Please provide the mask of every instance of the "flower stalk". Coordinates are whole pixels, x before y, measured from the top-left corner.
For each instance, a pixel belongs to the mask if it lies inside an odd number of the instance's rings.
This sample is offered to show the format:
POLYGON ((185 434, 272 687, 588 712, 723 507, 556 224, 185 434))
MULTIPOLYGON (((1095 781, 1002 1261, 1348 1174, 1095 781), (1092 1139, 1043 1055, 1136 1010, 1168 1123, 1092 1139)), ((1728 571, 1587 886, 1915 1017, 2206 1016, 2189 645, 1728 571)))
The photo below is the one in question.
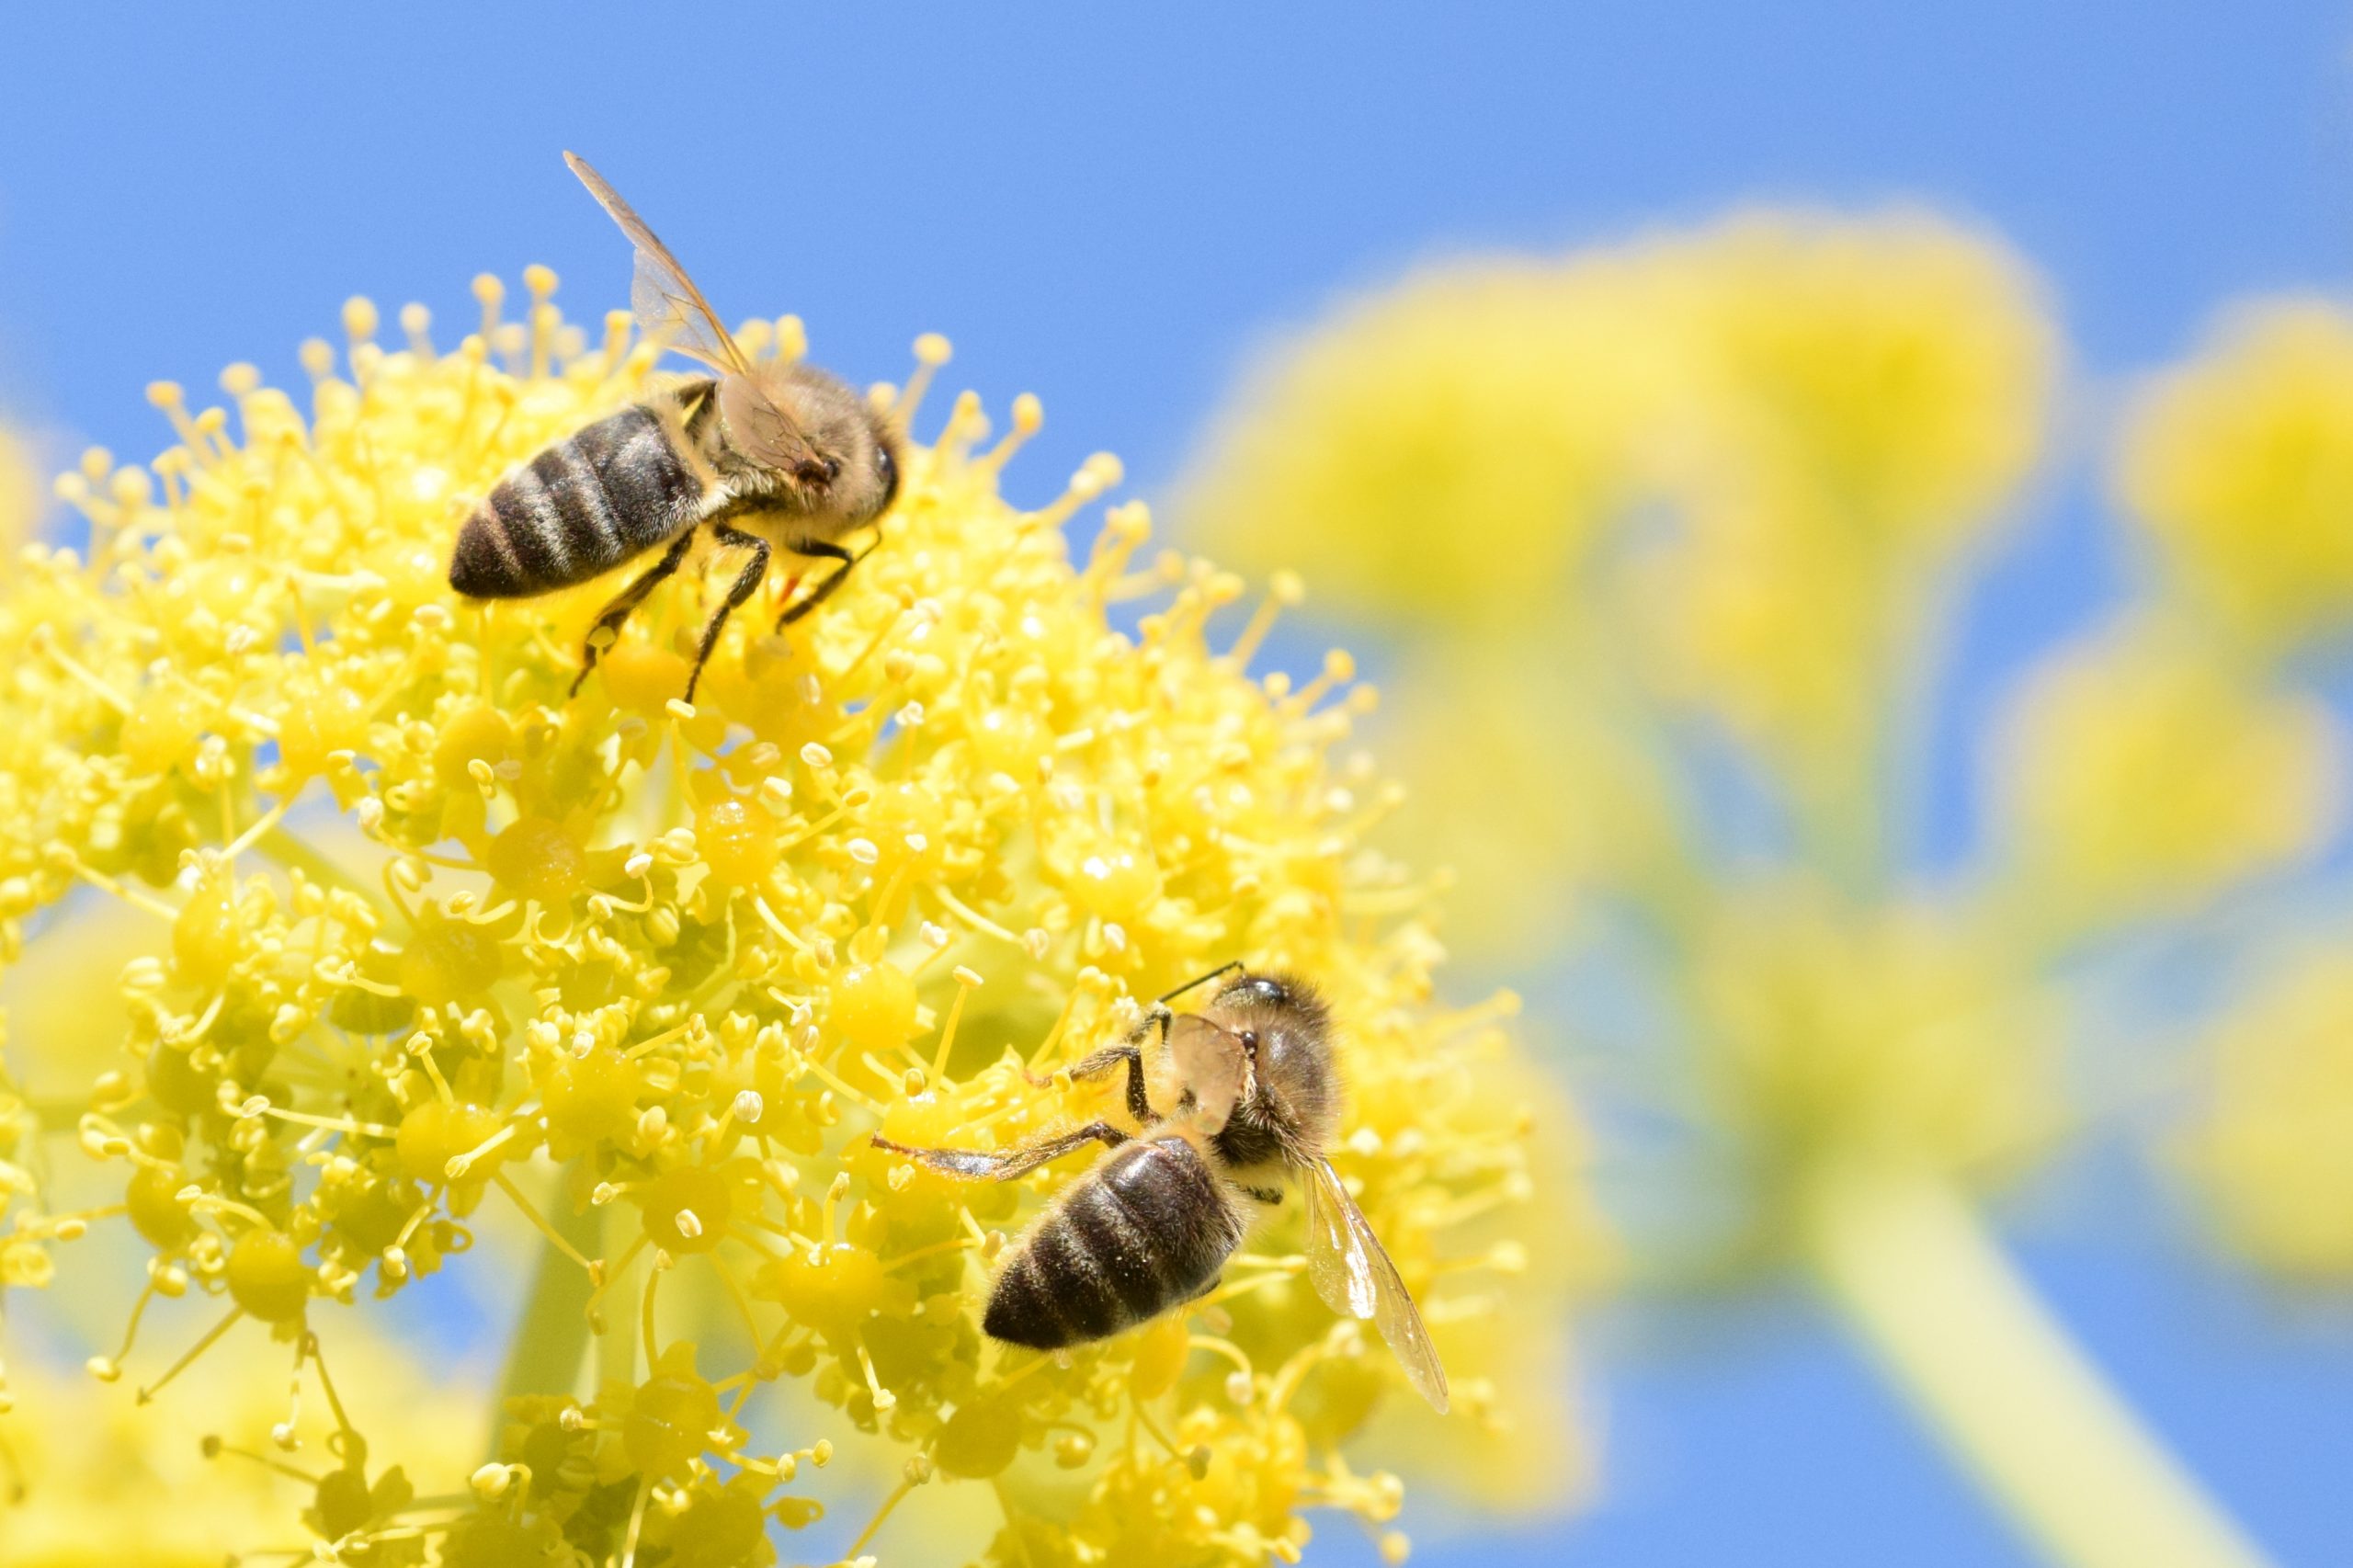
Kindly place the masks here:
MULTIPOLYGON (((509 1400, 533 1395, 569 1395, 574 1392, 590 1335, 588 1307, 593 1282, 588 1273, 551 1238, 542 1241, 529 1292, 518 1310, 495 1402, 489 1412, 490 1438, 494 1450, 509 1400)), ((575 1210, 569 1203, 544 1206, 555 1233, 580 1254, 595 1252, 602 1232, 600 1210, 575 1210)))
POLYGON ((2019 1277, 1969 1202, 1947 1182, 1902 1167, 1847 1161, 1817 1175, 1802 1210, 1805 1247, 1827 1301, 1859 1336, 1920 1420, 2046 1559, 2074 1568, 2263 1568, 2264 1554, 2155 1439, 2019 1277))

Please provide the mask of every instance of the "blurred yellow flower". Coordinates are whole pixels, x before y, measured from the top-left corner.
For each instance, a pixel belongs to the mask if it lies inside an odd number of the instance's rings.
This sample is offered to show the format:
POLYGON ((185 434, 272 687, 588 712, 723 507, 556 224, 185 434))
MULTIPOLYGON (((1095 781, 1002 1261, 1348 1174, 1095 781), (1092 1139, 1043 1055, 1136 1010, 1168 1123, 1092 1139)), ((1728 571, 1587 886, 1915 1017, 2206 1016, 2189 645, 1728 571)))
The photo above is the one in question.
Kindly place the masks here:
MULTIPOLYGON (((1501 259, 1428 274, 1344 311, 1259 380, 1192 483, 1217 508, 1204 533, 1312 575, 1350 617, 1394 628, 1403 700, 1384 715, 1409 796, 1392 830, 1460 873, 1465 956, 1525 971, 1584 1049, 1656 1094, 1643 1108, 1692 1132, 1686 1183, 1648 1185, 1642 1200, 1665 1218, 1657 1277, 1710 1280, 1798 1265, 2022 1527, 2061 1561, 2113 1568, 2254 1562, 2253 1549, 2144 1436, 2010 1272, 1972 1204, 2022 1172, 2074 1125, 2062 1054, 2077 1019, 2064 960, 2135 921, 2189 914, 2234 884, 2312 857, 2336 830, 2340 739, 2324 707, 2246 677, 2201 633, 2120 640, 2033 674, 2011 726, 1991 852, 1931 873, 1920 864, 1936 726, 1929 705, 1969 551, 1987 545, 2027 492, 2049 440, 2064 356, 2039 284, 1998 240, 1930 215, 1760 213, 1551 263, 1501 259), (1449 486, 1442 501, 1417 490, 1399 468, 1449 486), (1700 1268, 1677 1252, 1700 1225, 1700 1268)), ((2181 461, 2204 431, 2187 427, 2154 442, 2181 461)))
POLYGON ((1850 813, 1850 825, 1869 825, 1855 807, 1853 769, 1871 759, 1876 736, 1902 687, 1904 633, 1925 606, 1920 577, 1898 583, 1872 558, 1844 551, 1774 509, 1741 514, 1726 503, 1714 507, 1701 525, 1635 562, 1621 605, 1607 612, 1648 642, 1645 678, 1659 699, 1674 708, 1710 714, 1764 752, 1802 802, 1815 805, 1846 791, 1828 810, 1850 813))
POLYGON ((2213 1034, 2211 1095, 2186 1148, 2190 1170, 2202 1187, 2222 1240, 2252 1260, 2294 1278, 2353 1279, 2353 962, 2335 954, 2309 955, 2226 1018, 2213 1034))
POLYGON ((2198 357, 2156 382, 2125 429, 2117 483, 2127 506, 2151 531, 2175 582, 2205 611, 2256 647, 2279 651, 2341 627, 2353 609, 2353 318, 2335 305, 2313 300, 2281 300, 2230 313, 2198 357))
POLYGON ((1657 681, 1674 701, 1716 714, 1784 768, 1802 804, 1818 813, 1857 814, 1855 768, 1872 765, 1877 741, 1904 696, 1916 633, 1955 551, 2001 520, 2040 453, 2058 353, 2035 286, 2018 261, 1984 236, 1917 214, 1847 222, 1760 213, 1701 233, 1661 256, 1683 285, 1666 291, 1659 335, 1682 338, 1691 373, 1678 392, 1692 434, 1665 478, 1681 527, 1643 557, 1622 622, 1656 638, 1657 681))
POLYGON ((1981 1179, 2004 1174, 2057 1130, 2054 1044, 2060 1020, 2056 1000, 2006 967, 2000 944, 1938 909, 1896 903, 1863 913, 1841 908, 1829 890, 1790 878, 1727 896, 1703 936, 1691 974, 1707 1089, 1715 1098, 1715 1112, 1752 1151, 1770 1190, 1827 1161, 1898 1159, 1915 1167, 1981 1179))
POLYGON ((2346 783, 2343 733, 2325 704, 2315 699, 2254 687, 2179 630, 2138 627, 2094 639, 2038 668, 2018 696, 2002 742, 1996 785, 2018 906, 2055 938, 2120 920, 2187 914, 2238 882, 2306 860, 2329 842, 2340 824, 2346 783))
POLYGON ((1711 426, 1692 456, 1695 479, 1726 488, 1741 506, 1791 510, 1782 526, 1821 534, 1821 544, 1873 560, 1898 550, 1938 554, 1994 521, 2029 472, 2042 446, 2058 351, 2039 287, 2017 259, 1991 238, 1923 213, 1898 213, 1859 221, 1761 212, 1733 220, 1674 246, 1666 261, 1683 271, 1686 287, 1667 296, 1672 315, 1663 329, 1688 334, 1703 384, 1695 414, 1711 426))
POLYGON ((1613 258, 1566 268, 1515 263, 1471 263, 1441 267, 1346 311, 1266 364, 1226 413, 1180 508, 1193 529, 1216 551, 1252 570, 1305 566, 1321 589, 1388 628, 1537 620, 1554 613, 1583 550, 1595 539, 1630 485, 1629 447, 1655 437, 1654 390, 1662 379, 1656 335, 1625 308, 1634 278, 1613 258))
MULTIPOLYGON (((162 1419, 121 1390, 98 1391, 53 1369, 18 1369, 19 1408, 0 1419, 0 1560, 13 1568, 218 1568, 304 1540, 303 1510, 326 1514, 388 1502, 410 1490, 409 1478, 392 1472, 338 1419, 338 1407, 366 1421, 378 1444, 448 1467, 451 1435, 478 1429, 480 1412, 452 1390, 408 1380, 405 1359, 372 1336, 347 1334, 335 1367, 335 1403, 319 1397, 290 1413, 282 1351, 258 1343, 229 1350, 192 1371, 183 1395, 197 1418, 162 1419)), ((369 1561, 391 1565, 422 1561, 395 1548, 369 1561)), ((462 1481, 461 1467, 438 1479, 462 1481)))
MULTIPOLYGON (((1244 585, 1204 565, 1173 583, 1128 567, 1151 526, 1141 506, 1115 508, 1085 562, 1071 562, 1059 526, 1117 476, 1104 457, 1036 512, 1004 501, 997 474, 1039 418, 1024 399, 1000 444, 967 393, 933 445, 911 447, 882 546, 824 611, 780 635, 751 607, 733 620, 691 708, 679 700, 703 598, 686 584, 652 598, 574 698, 575 651, 611 583, 521 602, 459 607, 443 583, 454 517, 517 460, 642 392, 655 356, 617 315, 597 346, 563 322, 537 267, 527 322, 506 324, 486 278, 483 329, 445 355, 415 306, 390 349, 366 301, 347 307, 348 356, 307 345, 308 410, 243 365, 222 375, 231 407, 191 409, 176 386, 150 389, 181 441, 145 470, 93 454, 60 488, 92 521, 90 553, 35 552, 0 600, 0 646, 13 668, 0 751, 0 946, 37 991, 58 903, 95 887, 138 938, 110 997, 26 1061, 50 1127, 114 1174, 123 1215, 33 1211, 18 1232, 31 1248, 126 1222, 153 1255, 147 1293, 211 1298, 215 1327, 179 1360, 126 1353, 164 1409, 214 1342, 305 1341, 323 1305, 403 1293, 441 1270, 518 1268, 479 1209, 512 1209, 544 1235, 541 1282, 517 1335, 505 1437, 470 1491, 317 1525, 323 1550, 382 1555, 425 1532, 446 1563, 647 1557, 710 1567, 769 1561, 767 1527, 803 1528, 842 1497, 822 1474, 831 1434, 758 1440, 739 1418, 760 1386, 790 1380, 892 1459, 903 1479, 852 1554, 917 1483, 984 1483, 1004 1503, 1004 1562, 1047 1535, 1083 1562, 1112 1561, 1092 1521, 1116 1512, 1122 1550, 1206 1563, 1294 1560, 1316 1506, 1391 1528, 1402 1483, 1347 1471, 1342 1453, 1375 1416, 1402 1463, 1438 1449, 1527 1502, 1556 1495, 1574 1465, 1549 1356, 1496 1332, 1553 1337, 1599 1244, 1574 1195, 1566 1115, 1485 1087, 1523 1070, 1489 1009, 1438 1006, 1427 899, 1364 838, 1386 793, 1376 772, 1330 756, 1368 703, 1341 657, 1309 682, 1246 676, 1247 649, 1212 648, 1204 625, 1244 585), (1300 1205, 1288 1203, 1207 1298, 1148 1328, 1049 1358, 985 1341, 976 1326, 987 1266, 1075 1160, 1009 1187, 950 1182, 866 1142, 1008 1143, 1117 1106, 1100 1088, 1033 1080, 1132 1025, 1139 1001, 1231 959, 1313 976, 1348 1027, 1344 1168, 1457 1369, 1455 1419, 1394 1409, 1395 1365, 1302 1278, 1300 1205), (1174 585, 1130 637, 1109 630, 1107 603, 1174 585), (592 1321, 599 1335, 594 1395, 574 1397, 592 1321), (1233 1506, 1206 1524, 1187 1498, 1233 1506)), ((790 321, 745 332, 754 352, 794 351, 790 321)), ((922 393, 878 392, 904 422, 922 393)))
POLYGON ((1659 757, 1638 743, 1575 682, 1552 683, 1506 652, 1480 645, 1416 662, 1383 698, 1387 732, 1410 738, 1413 784, 1398 805, 1388 836, 1424 861, 1444 867, 1476 896, 1450 900, 1447 927, 1450 942, 1489 964, 1540 965, 1567 944, 1575 916, 1570 891, 1580 888, 1654 886, 1689 869, 1659 757))

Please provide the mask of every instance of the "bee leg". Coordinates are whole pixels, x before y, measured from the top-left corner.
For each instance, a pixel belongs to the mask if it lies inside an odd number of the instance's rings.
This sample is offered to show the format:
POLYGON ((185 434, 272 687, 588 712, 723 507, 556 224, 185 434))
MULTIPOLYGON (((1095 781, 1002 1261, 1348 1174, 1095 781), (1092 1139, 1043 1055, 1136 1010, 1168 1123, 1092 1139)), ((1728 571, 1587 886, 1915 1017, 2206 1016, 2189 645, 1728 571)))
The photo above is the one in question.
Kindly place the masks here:
POLYGON ((842 566, 799 601, 788 607, 776 622, 779 631, 811 613, 837 589, 852 570, 874 547, 870 545, 867 551, 854 554, 840 545, 826 540, 801 540, 791 542, 789 547, 795 554, 840 561, 842 566))
POLYGON ((874 1147, 906 1156, 933 1168, 968 1178, 1013 1180, 1093 1141, 1113 1148, 1128 1141, 1128 1134, 1106 1121, 1099 1120, 1022 1149, 997 1153, 948 1149, 923 1149, 901 1145, 875 1135, 870 1140, 874 1147))
POLYGON ((1245 1193, 1257 1202, 1271 1206, 1279 1205, 1283 1198, 1283 1193, 1280 1187, 1245 1187, 1245 1193))
POLYGON ((606 631, 617 634, 631 614, 654 588, 676 571, 691 543, 694 530, 689 528, 680 534, 655 564, 638 576, 602 609, 584 643, 584 664, 568 694, 574 696, 597 663, 602 651, 596 633, 606 631))
MULTIPOLYGON (((1148 1126, 1161 1119, 1149 1102, 1141 1043, 1145 1034, 1157 1023, 1165 1042, 1168 1021, 1166 1008, 1156 1006, 1126 1041, 1099 1049, 1065 1070, 1073 1081, 1086 1079, 1124 1065, 1126 1072, 1126 1103, 1131 1115, 1142 1125, 1148 1126)), ((1025 1074, 1033 1086, 1045 1086, 1052 1082, 1052 1077, 1040 1078, 1025 1074)))
POLYGON ((766 575, 770 557, 770 547, 765 540, 735 528, 722 521, 713 524, 713 534, 718 544, 750 550, 752 558, 740 572, 719 609, 710 618, 702 632, 685 691, 685 700, 691 704, 699 676, 731 614, 757 589, 766 575))

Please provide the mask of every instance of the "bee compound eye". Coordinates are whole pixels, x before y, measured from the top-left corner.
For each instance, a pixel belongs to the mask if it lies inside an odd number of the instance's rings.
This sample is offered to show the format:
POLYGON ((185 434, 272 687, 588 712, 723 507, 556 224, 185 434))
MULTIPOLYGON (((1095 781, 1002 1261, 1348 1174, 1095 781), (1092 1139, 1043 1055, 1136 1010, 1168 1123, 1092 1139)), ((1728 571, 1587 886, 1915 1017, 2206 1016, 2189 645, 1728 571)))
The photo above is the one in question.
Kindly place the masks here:
POLYGON ((876 449, 875 467, 881 487, 881 508, 887 508, 895 498, 901 480, 894 454, 888 445, 878 445, 876 449))

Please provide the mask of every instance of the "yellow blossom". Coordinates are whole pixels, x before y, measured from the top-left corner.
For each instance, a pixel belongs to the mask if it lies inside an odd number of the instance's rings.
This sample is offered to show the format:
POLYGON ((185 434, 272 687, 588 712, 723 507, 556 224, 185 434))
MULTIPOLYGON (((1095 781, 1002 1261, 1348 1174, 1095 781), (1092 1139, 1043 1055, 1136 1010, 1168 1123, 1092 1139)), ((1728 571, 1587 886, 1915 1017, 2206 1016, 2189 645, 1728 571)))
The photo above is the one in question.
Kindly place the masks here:
POLYGON ((2037 287, 2019 263, 1993 240, 1927 214, 1900 212, 1859 221, 1762 212, 1735 219, 1670 248, 1662 264, 1680 272, 1683 288, 1665 293, 1665 329, 1690 335, 1702 385, 1693 390, 1709 429, 1689 454, 1691 472, 1704 483, 1797 510, 1787 525, 1821 532, 1823 543, 1870 559, 1901 549, 1937 554, 1995 519, 2039 456, 2057 353, 2037 287))
MULTIPOLYGON (((415 1492, 410 1478, 371 1453, 341 1415, 365 1420, 379 1447, 427 1457, 478 1425, 479 1414, 454 1390, 408 1384, 401 1358, 373 1336, 347 1333, 335 1369, 335 1400, 319 1395, 290 1412, 282 1349, 257 1342, 227 1350, 188 1374, 187 1416, 165 1423, 124 1397, 100 1397, 60 1369, 18 1369, 17 1413, 0 1417, 0 1559, 14 1568, 211 1568, 317 1535, 327 1540, 415 1492)), ((421 1541, 385 1544, 380 1564, 417 1563, 421 1541)))
POLYGON ((2222 1240, 2256 1262, 2292 1277, 2337 1280, 2353 1278, 2353 965, 2334 953, 2308 954, 2222 1022, 2212 1040, 2212 1074, 2209 1097, 2187 1145, 2188 1165, 2209 1201, 2222 1240))
MULTIPOLYGON (((1487 1012, 1433 1002, 1434 935, 1413 877, 1365 845, 1379 775, 1332 755, 1370 700, 1339 655, 1311 681, 1256 676, 1206 626, 1245 586, 1206 564, 1136 574, 1147 514, 1116 507, 1084 561, 1072 562, 1059 526, 1118 476, 1106 457, 1034 511, 1002 497, 998 473, 1038 418, 1025 399, 1000 443, 968 393, 929 445, 914 445, 878 550, 824 611, 779 634, 756 600, 735 618, 689 708, 683 653, 711 600, 691 572, 648 601, 575 698, 577 650, 612 581, 514 604, 459 605, 443 580, 456 517, 513 462, 644 392, 655 356, 617 315, 595 343, 563 322, 537 267, 526 321, 502 323, 497 282, 482 278, 483 325, 445 354, 415 306, 389 347, 368 301, 347 308, 347 352, 308 344, 301 399, 231 366, 220 408, 151 388, 180 440, 144 469, 92 455, 60 488, 92 521, 89 556, 32 549, 0 603, 0 650, 11 668, 0 747, 0 949, 35 987, 63 900, 110 896, 137 941, 109 997, 79 996, 78 1028, 22 1055, 52 1142, 110 1171, 123 1212, 30 1210, 18 1235, 39 1252, 100 1224, 128 1226, 152 1256, 151 1286, 211 1301, 212 1329, 178 1357, 139 1341, 113 1363, 173 1420, 180 1372, 224 1344, 333 1342, 340 1312, 463 1270, 517 1271, 502 1214, 538 1227, 547 1262, 518 1334, 499 1454, 455 1503, 448 1487, 321 1536, 347 1552, 424 1539, 451 1565, 562 1557, 753 1564, 845 1497, 824 1460, 854 1433, 902 1462, 904 1481, 864 1534, 892 1557, 891 1507, 916 1484, 977 1485, 1005 1501, 1004 1562, 1049 1536, 1074 1562, 1260 1562, 1294 1555, 1317 1506, 1389 1525, 1400 1483, 1346 1470, 1346 1448, 1373 1421, 1403 1463, 1434 1448, 1539 1497, 1569 1466, 1557 1381, 1532 1381, 1495 1325, 1551 1336, 1596 1244, 1556 1148, 1576 1136, 1558 1110, 1483 1087, 1522 1070, 1487 1012), (1395 1408, 1401 1379, 1382 1346, 1324 1309, 1301 1275, 1298 1204, 1286 1204, 1208 1298, 1144 1329, 1050 1358, 993 1344, 977 1328, 990 1262, 1082 1161, 1006 1187, 954 1183, 870 1147, 866 1137, 988 1147, 1117 1109, 1117 1095, 1041 1077, 1133 1025, 1139 1003, 1230 960, 1312 976, 1347 1025, 1344 1170, 1459 1373, 1457 1417, 1395 1408), (756 1434, 745 1402, 779 1381, 804 1390, 806 1432, 756 1434), (1211 1529, 1186 1504, 1203 1486, 1238 1511, 1211 1529), (1111 629, 1114 602, 1150 594, 1132 635, 1111 629), (594 1326, 597 1386, 576 1388, 594 1326)), ((926 339, 917 384, 876 392, 906 423, 945 346, 926 339)), ((745 329, 756 353, 799 351, 791 321, 745 329)))
POLYGON ((1650 681, 1677 703, 1718 715, 1790 769, 1814 808, 1850 783, 1836 774, 1887 721, 1907 636, 1955 551, 1998 523, 2039 457, 2059 354, 2033 279, 2000 245, 1959 226, 1911 212, 1857 220, 1761 212, 1553 264, 1502 260, 1439 268, 1340 312, 1260 374, 1209 448, 1188 494, 1202 536, 1247 563, 1305 568, 1353 616, 1459 642, 1503 642, 1531 666, 1573 667, 1615 642, 1647 645, 1650 681))
POLYGON ((1621 267, 1608 259, 1568 270, 1514 262, 1444 267, 1345 312, 1268 363, 1235 401, 1188 492, 1184 512, 1209 543, 1246 567, 1307 566, 1319 585, 1388 627, 1540 618, 1552 614, 1584 549, 1598 533, 1631 479, 1627 449, 1646 434, 1657 342, 1624 307, 1630 285, 1621 267))
POLYGON ((1643 1273, 1716 1285, 1794 1266, 2018 1524, 2057 1561, 2109 1568, 2250 1568, 2255 1550, 2146 1436, 2011 1271, 1977 1206, 2074 1127, 2063 1052, 2085 1011, 2064 960, 2136 920, 2195 915, 2223 891, 2311 857, 2334 829, 2339 739, 2323 708, 2224 665, 2202 628, 2121 643, 2030 674, 2012 727, 1992 853, 1930 873, 1918 861, 1943 740, 1927 716, 1970 562, 2015 512, 2049 443, 2063 352, 2039 285, 1998 240, 1920 212, 1855 218, 1768 211, 1552 261, 1501 259, 1427 275, 1340 312, 1243 403, 1194 486, 1219 505, 1204 531, 1304 571, 1337 599, 1336 615, 1395 627, 1404 700, 1387 717, 1408 796, 1393 840, 1433 849, 1459 877, 1468 956, 1525 970, 1540 1006, 1665 1128, 1675 1161, 1642 1185, 1643 1273), (1449 482, 1443 504, 1413 487, 1426 472, 1449 482), (1550 491, 1523 475, 1574 476, 1550 491))
POLYGON ((1930 907, 1897 903, 1865 913, 1844 909, 1827 890, 1795 879, 1768 881, 1726 901, 1704 934, 1692 975, 1705 1091, 1756 1162, 1769 1196, 1785 1196, 1783 1183, 1809 1178, 1824 1162, 1881 1159, 1981 1180, 2005 1174, 2055 1131, 2054 1038, 2059 1018, 2057 1000, 2004 964, 2003 948, 1961 918, 1930 907))
POLYGON ((1554 681, 1519 657, 1481 644, 1414 662, 1398 686, 1384 693, 1381 733, 1396 737, 1413 767, 1386 839, 1448 870, 1449 883, 1474 891, 1473 896, 1449 899, 1449 939, 1485 963, 1538 965, 1561 950, 1574 930, 1576 890, 1652 886, 1689 874, 1681 824, 1667 790, 1665 761, 1600 707, 1588 687, 1572 679, 1554 681))
POLYGON ((2325 704, 2313 698, 2253 687, 2179 631, 2143 627, 2096 639, 2040 668, 2020 695, 2003 743, 1999 780, 2008 854, 2024 904, 2053 934, 2120 918, 2188 913, 2238 881, 2309 858, 2329 841, 2341 819, 2345 780, 2343 733, 2325 704))
POLYGON ((2155 383, 2125 432, 2117 483, 2128 508, 2150 529, 2179 588, 2234 633, 2275 651, 2340 628, 2353 606, 2353 321, 2337 306, 2313 300, 2280 300, 2228 315, 2199 356, 2155 383))
POLYGON ((1779 765, 1810 811, 1853 813, 1851 768, 1870 756, 1904 689, 1906 648, 1955 551, 1997 523, 2039 454, 2057 354, 2031 279, 2000 247, 1962 229, 1915 214, 1842 222, 1763 214, 1733 221, 1669 249, 1658 261, 1681 285, 1664 290, 1659 334, 1688 343, 1679 402, 1693 433, 1663 479, 1681 526, 1638 557, 1633 598, 1618 621, 1655 640, 1659 688, 1677 702, 1718 715, 1779 765))

